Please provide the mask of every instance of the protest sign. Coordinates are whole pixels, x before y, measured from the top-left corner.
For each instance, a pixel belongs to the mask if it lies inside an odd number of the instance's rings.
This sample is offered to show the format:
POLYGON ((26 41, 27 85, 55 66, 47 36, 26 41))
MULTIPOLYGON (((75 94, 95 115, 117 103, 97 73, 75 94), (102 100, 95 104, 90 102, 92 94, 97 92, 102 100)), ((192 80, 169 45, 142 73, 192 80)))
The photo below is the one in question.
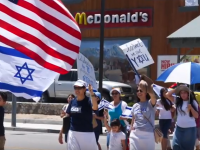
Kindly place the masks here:
POLYGON ((78 77, 78 79, 85 81, 87 84, 91 84, 92 86, 94 91, 97 91, 97 86, 95 74, 93 65, 91 63, 83 54, 79 53, 77 60, 78 77))
POLYGON ((135 68, 137 70, 138 70, 145 67, 150 65, 154 63, 154 62, 146 47, 143 42, 139 39, 137 39, 127 43, 120 46, 119 46, 122 50, 124 53, 128 58, 130 62, 135 68))

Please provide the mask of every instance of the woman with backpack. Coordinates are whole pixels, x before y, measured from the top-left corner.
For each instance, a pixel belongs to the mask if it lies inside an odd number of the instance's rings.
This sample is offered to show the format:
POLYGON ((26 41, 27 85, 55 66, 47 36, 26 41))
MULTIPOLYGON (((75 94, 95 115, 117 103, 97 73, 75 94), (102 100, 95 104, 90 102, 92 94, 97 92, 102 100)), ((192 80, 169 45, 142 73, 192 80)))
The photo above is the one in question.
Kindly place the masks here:
POLYGON ((163 134, 163 138, 161 144, 162 150, 167 150, 168 134, 171 124, 172 118, 172 112, 176 111, 175 110, 175 109, 171 101, 169 100, 168 99, 166 95, 167 91, 167 89, 163 88, 160 91, 160 99, 157 100, 157 104, 156 105, 159 110, 159 125, 160 129, 163 134))

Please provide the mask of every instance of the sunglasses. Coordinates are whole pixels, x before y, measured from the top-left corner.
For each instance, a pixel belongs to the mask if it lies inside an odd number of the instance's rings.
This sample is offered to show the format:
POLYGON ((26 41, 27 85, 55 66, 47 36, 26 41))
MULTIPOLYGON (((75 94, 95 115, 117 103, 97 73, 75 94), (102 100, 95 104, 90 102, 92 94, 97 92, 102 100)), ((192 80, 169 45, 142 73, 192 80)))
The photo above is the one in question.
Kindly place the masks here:
POLYGON ((84 88, 85 87, 74 87, 74 90, 80 90, 84 88))
POLYGON ((141 93, 144 92, 140 89, 141 90, 138 90, 136 91, 141 93))
POLYGON ((113 95, 118 95, 120 93, 115 92, 113 93, 111 94, 113 95))

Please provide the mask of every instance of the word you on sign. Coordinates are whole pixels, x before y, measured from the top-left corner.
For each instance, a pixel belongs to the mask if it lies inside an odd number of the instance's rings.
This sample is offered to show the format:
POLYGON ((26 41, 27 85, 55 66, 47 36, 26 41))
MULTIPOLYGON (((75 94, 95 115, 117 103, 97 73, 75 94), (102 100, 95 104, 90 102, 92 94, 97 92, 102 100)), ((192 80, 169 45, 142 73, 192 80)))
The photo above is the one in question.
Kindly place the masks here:
POLYGON ((97 91, 97 86, 95 74, 93 65, 91 63, 83 54, 79 53, 77 60, 78 77, 78 79, 85 81, 87 84, 91 84, 94 90, 97 91))
POLYGON ((130 62, 136 69, 137 70, 138 70, 145 67, 150 65, 154 63, 154 61, 148 51, 146 47, 143 42, 139 39, 135 39, 137 40, 134 40, 123 45, 119 46, 123 51, 126 56, 127 56, 130 62))

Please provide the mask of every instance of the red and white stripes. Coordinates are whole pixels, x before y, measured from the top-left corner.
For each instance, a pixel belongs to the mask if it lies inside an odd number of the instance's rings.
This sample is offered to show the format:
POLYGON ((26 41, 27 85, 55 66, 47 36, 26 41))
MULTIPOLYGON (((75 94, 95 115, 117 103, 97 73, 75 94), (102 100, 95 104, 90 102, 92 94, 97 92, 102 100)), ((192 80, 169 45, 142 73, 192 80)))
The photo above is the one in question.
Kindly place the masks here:
POLYGON ((0 0, 0 41, 14 48, 28 56, 33 59, 41 65, 49 69, 62 74, 66 73, 70 70, 74 63, 78 55, 81 42, 81 33, 79 28, 74 18, 63 4, 58 0, 19 0, 17 4, 11 2, 7 0, 0 0))

